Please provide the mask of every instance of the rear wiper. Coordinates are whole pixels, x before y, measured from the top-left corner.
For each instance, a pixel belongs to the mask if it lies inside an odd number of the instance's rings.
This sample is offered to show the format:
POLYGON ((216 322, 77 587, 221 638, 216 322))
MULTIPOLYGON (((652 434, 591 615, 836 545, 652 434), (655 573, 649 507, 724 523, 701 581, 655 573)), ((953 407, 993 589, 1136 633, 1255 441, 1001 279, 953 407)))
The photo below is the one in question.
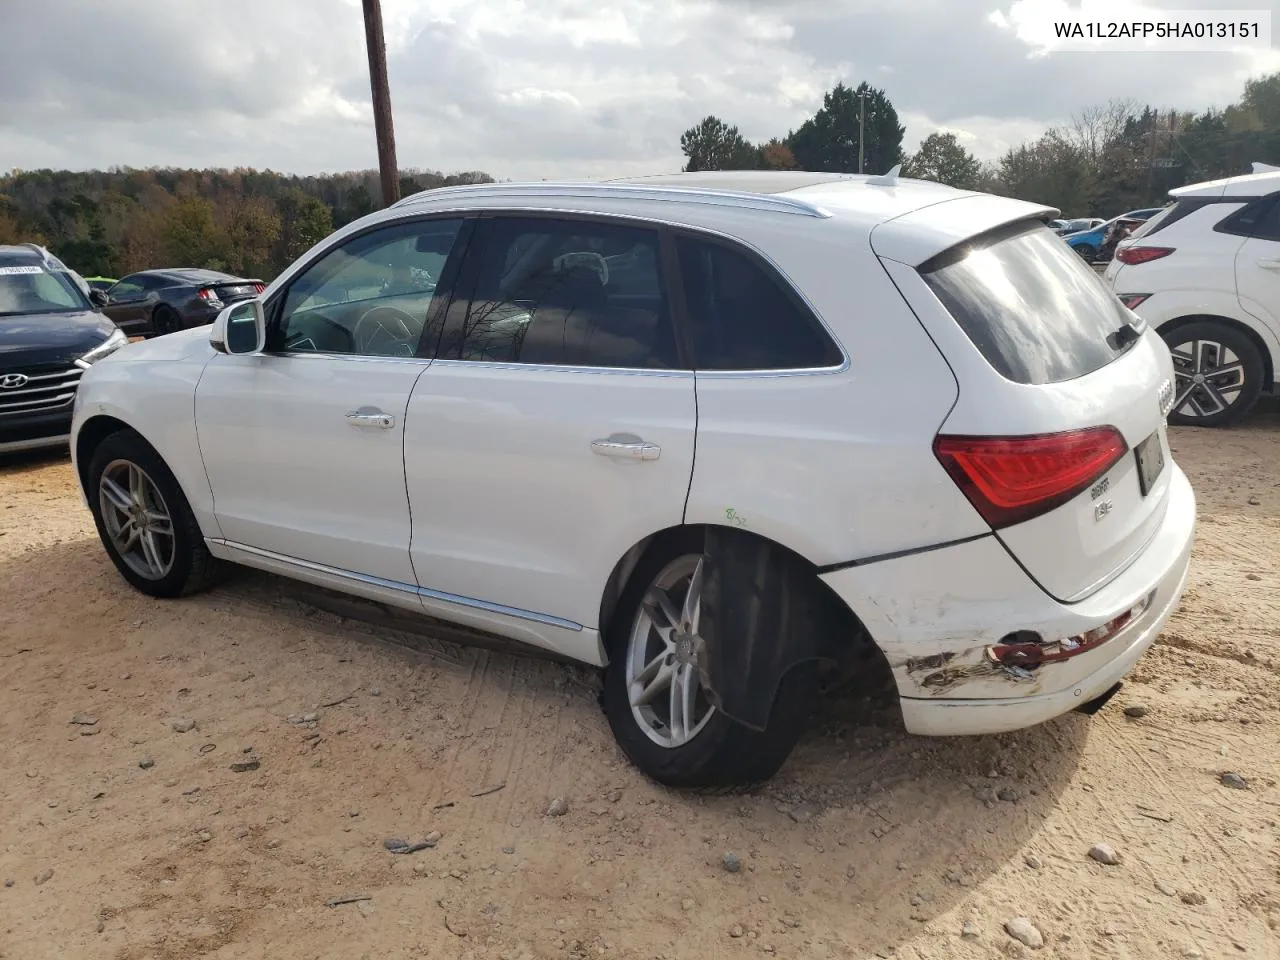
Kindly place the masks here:
POLYGON ((1123 350, 1141 338, 1141 332, 1134 324, 1127 322, 1107 336, 1107 342, 1113 349, 1119 351, 1123 350))

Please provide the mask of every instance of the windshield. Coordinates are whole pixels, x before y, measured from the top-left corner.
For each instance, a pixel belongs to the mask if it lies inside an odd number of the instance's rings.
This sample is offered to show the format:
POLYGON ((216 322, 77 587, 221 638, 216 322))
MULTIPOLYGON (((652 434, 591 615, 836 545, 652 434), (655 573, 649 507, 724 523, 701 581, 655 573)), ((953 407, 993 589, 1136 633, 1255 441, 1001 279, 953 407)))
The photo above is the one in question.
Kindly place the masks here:
POLYGON ((68 272, 52 271, 39 264, 18 264, 14 265, 0 265, 0 316, 76 312, 93 309, 68 272))
POLYGON ((1118 299, 1091 268, 1058 237, 1038 224, 1005 228, 940 255, 919 269, 929 286, 987 360, 1001 375, 1020 384, 1047 384, 1078 378, 1104 367, 1127 350, 1134 340, 1114 336, 1131 319, 1118 299))

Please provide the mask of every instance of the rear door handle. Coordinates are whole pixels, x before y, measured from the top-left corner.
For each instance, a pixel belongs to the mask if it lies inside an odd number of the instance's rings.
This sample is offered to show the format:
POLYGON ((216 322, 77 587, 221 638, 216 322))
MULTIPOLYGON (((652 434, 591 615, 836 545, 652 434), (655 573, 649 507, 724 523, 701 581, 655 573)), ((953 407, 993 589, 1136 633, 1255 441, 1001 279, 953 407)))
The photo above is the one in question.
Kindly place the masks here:
POLYGON ((346 414, 346 421, 354 428, 367 428, 390 429, 395 425, 395 417, 380 411, 371 411, 363 409, 346 414))
POLYGON ((1275 271, 1280 269, 1280 259, 1261 259, 1257 261, 1258 265, 1266 269, 1275 271))
POLYGON ((661 449, 659 445, 639 440, 624 440, 610 438, 593 440, 591 444, 592 451, 599 455, 621 459, 641 460, 645 461, 658 459, 661 449))

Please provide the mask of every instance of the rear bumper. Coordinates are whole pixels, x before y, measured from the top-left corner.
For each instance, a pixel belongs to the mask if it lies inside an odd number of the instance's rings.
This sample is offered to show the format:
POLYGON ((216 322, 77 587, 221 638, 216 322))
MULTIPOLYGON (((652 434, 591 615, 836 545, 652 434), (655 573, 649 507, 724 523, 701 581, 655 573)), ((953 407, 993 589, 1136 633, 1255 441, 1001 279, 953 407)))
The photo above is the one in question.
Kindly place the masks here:
POLYGON ((1119 577, 1083 601, 1066 605, 1051 598, 1023 572, 994 537, 834 573, 823 577, 860 617, 888 659, 897 684, 905 725, 910 732, 927 735, 962 735, 1000 733, 1031 726, 1073 710, 1107 691, 1126 675, 1154 641, 1181 598, 1187 579, 1196 522, 1195 494, 1182 471, 1174 463, 1165 519, 1146 549, 1119 577), (1079 656, 1024 672, 1009 670, 992 661, 987 650, 1012 631, 1029 630, 1054 639, 1074 637, 1102 626, 1149 597, 1145 610, 1109 639, 1079 656))

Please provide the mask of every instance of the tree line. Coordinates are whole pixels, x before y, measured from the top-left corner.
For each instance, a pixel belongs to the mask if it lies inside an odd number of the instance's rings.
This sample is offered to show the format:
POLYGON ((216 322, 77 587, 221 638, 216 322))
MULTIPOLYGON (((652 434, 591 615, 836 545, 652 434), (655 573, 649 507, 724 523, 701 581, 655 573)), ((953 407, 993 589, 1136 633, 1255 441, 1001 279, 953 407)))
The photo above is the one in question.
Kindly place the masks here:
MULTIPOLYGON (((887 93, 864 82, 854 88, 841 83, 825 94, 822 107, 795 130, 761 143, 750 143, 735 126, 709 115, 681 135, 686 170, 799 170, 883 173, 901 162, 904 174, 1050 205, 1070 216, 1113 216, 1130 209, 1160 205, 1169 190, 1184 184, 1248 172, 1251 162, 1280 160, 1280 72, 1247 81, 1237 103, 1197 113, 1119 100, 1085 110, 1035 140, 1012 148, 995 162, 980 162, 952 132, 931 132, 912 155, 903 152, 904 127, 887 93)), ((104 171, 14 171, 0 177, 0 244, 28 241, 44 244, 82 275, 122 276, 135 270, 166 266, 204 266, 267 281, 329 232, 380 207, 376 170, 303 177, 255 170, 118 169, 104 171)), ((442 186, 493 181, 487 173, 408 170, 401 179, 401 195, 442 186)))
POLYGON ((1249 172, 1251 162, 1280 159, 1280 72, 1248 80, 1238 101, 1224 108, 1195 113, 1118 99, 1083 111, 1062 126, 1051 128, 1036 140, 1010 149, 995 162, 980 162, 952 132, 934 132, 925 137, 914 154, 903 151, 905 128, 885 91, 863 83, 852 89, 841 82, 825 94, 822 107, 796 130, 754 145, 738 129, 712 114, 681 135, 686 170, 798 170, 880 174, 901 163, 901 174, 1059 207, 1067 216, 1114 216, 1131 209, 1162 205, 1169 190, 1186 184, 1249 172))
MULTIPOLYGON (((0 243, 40 242, 81 275, 119 277, 141 269, 176 266, 194 266, 223 270, 236 275, 268 280, 332 230, 381 207, 377 170, 304 177, 254 170, 123 169, 81 172, 43 170, 15 171, 0 177, 0 243)), ((445 173, 409 169, 400 179, 401 196, 441 186, 489 182, 494 178, 483 172, 445 173)))

